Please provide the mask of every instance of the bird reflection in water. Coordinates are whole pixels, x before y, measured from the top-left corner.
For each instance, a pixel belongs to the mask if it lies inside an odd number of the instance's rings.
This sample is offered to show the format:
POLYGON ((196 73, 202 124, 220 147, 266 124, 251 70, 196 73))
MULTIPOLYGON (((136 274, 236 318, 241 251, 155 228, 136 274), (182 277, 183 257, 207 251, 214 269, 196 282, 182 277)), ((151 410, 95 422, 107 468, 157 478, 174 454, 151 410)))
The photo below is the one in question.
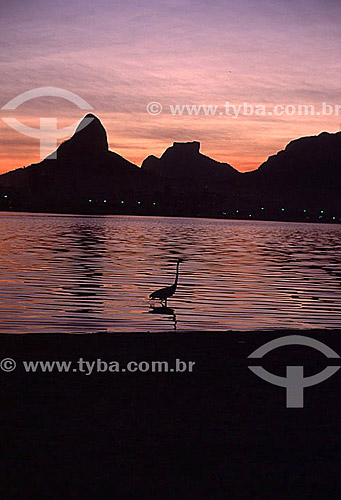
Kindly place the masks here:
POLYGON ((169 316, 172 318, 174 330, 178 329, 177 328, 177 322, 175 310, 172 308, 164 306, 160 306, 150 305, 150 308, 149 313, 169 316))

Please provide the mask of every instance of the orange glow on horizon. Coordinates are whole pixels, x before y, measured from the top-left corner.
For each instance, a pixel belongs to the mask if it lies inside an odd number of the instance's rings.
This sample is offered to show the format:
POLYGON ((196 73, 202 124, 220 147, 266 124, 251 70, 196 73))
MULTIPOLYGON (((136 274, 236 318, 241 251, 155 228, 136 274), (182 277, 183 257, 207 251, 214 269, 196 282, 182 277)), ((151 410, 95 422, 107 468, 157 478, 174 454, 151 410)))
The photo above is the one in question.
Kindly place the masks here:
POLYGON ((0 66, 2 73, 0 116, 0 173, 39 162, 39 141, 19 134, 4 123, 1 118, 12 116, 34 127, 38 126, 40 117, 58 117, 58 128, 79 121, 86 113, 71 103, 59 98, 36 98, 19 106, 15 111, 6 111, 1 108, 12 99, 26 91, 45 86, 53 86, 73 92, 89 103, 106 128, 111 149, 139 166, 149 154, 159 156, 174 142, 200 141, 202 153, 242 171, 253 170, 292 140, 303 136, 340 131, 340 114, 305 116, 227 116, 223 113, 212 116, 174 116, 169 106, 182 105, 218 105, 221 110, 226 102, 238 106, 245 102, 270 108, 276 105, 313 105, 319 112, 323 101, 333 106, 341 103, 339 50, 341 9, 338 2, 297 2, 289 7, 285 0, 240 1, 188 2, 153 2, 149 5, 135 1, 120 3, 99 0, 96 10, 90 2, 58 2, 53 5, 33 0, 18 10, 11 2, 4 3, 2 36, 6 47, 0 66), (147 105, 155 100, 163 106, 163 112, 155 117, 147 113, 147 105))
MULTIPOLYGON (((226 123, 221 126, 222 122, 215 117, 181 117, 180 127, 174 130, 174 117, 170 116, 160 117, 128 116, 123 119, 122 114, 96 113, 107 130, 109 149, 119 154, 139 167, 145 158, 150 155, 161 156, 165 150, 175 142, 199 141, 201 145, 201 153, 218 161, 227 163, 241 172, 255 170, 271 155, 275 154, 286 146, 290 141, 306 135, 317 135, 324 131, 337 132, 338 128, 330 129, 330 117, 319 117, 319 120, 314 120, 310 117, 298 117, 294 123, 288 118, 279 122, 275 130, 272 121, 268 123, 264 120, 259 127, 259 121, 244 117, 228 122, 228 137, 225 131, 226 123), (221 135, 217 134, 219 128, 223 129, 221 135), (151 118, 156 118, 157 123, 152 123, 151 118), (144 138, 143 132, 150 125, 144 138), (191 128, 191 120, 194 121, 191 128), (145 120, 145 124, 140 123, 145 120)), ((41 161, 39 154, 39 140, 27 137, 12 129, 1 120, 0 125, 0 136, 6 147, 0 151, 0 174, 41 161)), ((81 112, 73 110, 64 114, 58 121, 58 128, 63 128, 73 123, 77 124, 83 116, 81 112)), ((39 128, 39 117, 26 114, 21 116, 16 112, 15 117, 20 121, 34 128, 39 128)), ((58 141, 58 145, 67 138, 58 141)), ((51 115, 53 111, 47 111, 51 115)))

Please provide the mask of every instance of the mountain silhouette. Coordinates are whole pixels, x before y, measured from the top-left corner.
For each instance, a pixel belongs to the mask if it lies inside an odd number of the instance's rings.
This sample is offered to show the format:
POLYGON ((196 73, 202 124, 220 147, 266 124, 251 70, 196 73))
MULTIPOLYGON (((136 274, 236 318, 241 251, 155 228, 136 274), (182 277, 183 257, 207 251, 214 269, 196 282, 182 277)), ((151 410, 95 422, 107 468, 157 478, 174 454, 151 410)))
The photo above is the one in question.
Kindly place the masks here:
POLYGON ((15 201, 21 205, 22 209, 44 211, 88 211, 90 202, 94 206, 101 206, 105 211, 109 198, 114 197, 127 200, 134 198, 141 188, 141 169, 116 153, 109 151, 106 131, 98 118, 91 114, 87 114, 80 122, 73 136, 58 147, 56 152, 39 163, 4 174, 0 176, 0 184, 3 189, 10 188, 14 191, 15 201))
POLYGON ((226 182, 238 178, 241 174, 230 165, 225 163, 220 163, 200 153, 200 143, 195 141, 184 143, 174 142, 172 146, 166 150, 160 158, 153 156, 147 157, 142 164, 142 170, 159 176, 168 179, 176 179, 187 180, 193 183, 203 183, 226 182))
POLYGON ((284 150, 274 155, 269 157, 267 161, 262 164, 257 171, 260 178, 265 178, 270 175, 275 178, 280 182, 284 181, 289 182, 294 179, 296 184, 315 185, 317 184, 329 187, 336 182, 339 184, 341 177, 341 170, 340 166, 341 156, 341 132, 331 134, 324 132, 316 136, 306 137, 295 140, 289 143, 284 150))
POLYGON ((70 139, 63 142, 57 150, 57 157, 60 159, 79 159, 83 158, 90 159, 88 158, 95 159, 97 155, 108 153, 108 144, 106 131, 99 119, 95 115, 88 113, 81 121, 77 127, 75 133, 70 139))
POLYGON ((106 131, 101 122, 94 114, 88 114, 80 122, 73 136, 61 144, 53 155, 38 163, 0 175, 0 209, 46 212, 136 214, 268 219, 269 220, 291 220, 341 222, 341 132, 332 134, 324 132, 317 136, 299 138, 289 143, 283 151, 271 156, 255 171, 244 173, 239 172, 227 163, 220 163, 202 154, 199 142, 175 142, 158 158, 152 155, 147 157, 140 168, 109 149, 106 131))
POLYGON ((316 136, 299 138, 289 143, 285 149, 269 157, 256 171, 250 172, 247 176, 249 186, 253 192, 258 192, 261 199, 269 199, 269 193, 272 193, 271 203, 276 202, 292 208, 318 207, 338 212, 340 211, 341 179, 341 132, 332 134, 324 132, 316 136))

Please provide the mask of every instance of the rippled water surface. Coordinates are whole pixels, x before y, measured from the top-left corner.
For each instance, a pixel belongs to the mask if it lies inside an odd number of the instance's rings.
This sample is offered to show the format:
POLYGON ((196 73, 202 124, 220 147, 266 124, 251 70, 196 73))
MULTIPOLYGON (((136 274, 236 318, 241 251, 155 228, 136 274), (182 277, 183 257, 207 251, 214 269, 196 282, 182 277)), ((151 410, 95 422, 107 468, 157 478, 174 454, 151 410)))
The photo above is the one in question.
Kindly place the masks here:
POLYGON ((101 217, 12 214, 1 213, 0 218, 1 245, 0 264, 0 324, 2 333, 56 332, 79 333, 104 332, 195 330, 245 330, 254 329, 339 327, 341 320, 341 228, 337 225, 239 221, 199 219, 105 216, 101 217), (177 256, 186 260, 181 264, 178 290, 168 304, 168 310, 150 309, 149 292, 173 283, 177 256))

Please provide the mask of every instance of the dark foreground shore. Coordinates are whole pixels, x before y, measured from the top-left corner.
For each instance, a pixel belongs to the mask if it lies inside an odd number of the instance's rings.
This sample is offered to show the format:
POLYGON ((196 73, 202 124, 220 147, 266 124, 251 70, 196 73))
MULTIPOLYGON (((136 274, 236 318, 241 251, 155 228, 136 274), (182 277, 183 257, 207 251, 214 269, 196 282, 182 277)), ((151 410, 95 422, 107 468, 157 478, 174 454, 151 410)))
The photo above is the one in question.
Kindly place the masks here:
MULTIPOLYGON (((0 336, 1 358, 14 358, 18 367, 10 373, 1 372, 1 400, 2 438, 1 499, 85 499, 90 498, 211 499, 280 499, 340 498, 340 427, 341 418, 340 391, 341 371, 319 385, 305 389, 304 408, 286 408, 285 389, 263 381, 249 370, 247 356, 269 340, 286 335, 298 334, 318 339, 341 355, 341 331, 289 331, 236 333, 138 334, 97 335, 77 336, 55 335, 0 336), (26 373, 22 361, 73 361, 73 367, 79 367, 78 358, 88 361, 117 361, 123 366, 130 361, 167 361, 172 368, 176 359, 195 362, 192 372, 145 373, 83 372, 26 373)), ((262 365, 268 370, 284 377, 287 365, 304 365, 305 377, 316 373, 332 363, 320 353, 308 347, 291 346, 278 349, 267 355, 262 365)))

